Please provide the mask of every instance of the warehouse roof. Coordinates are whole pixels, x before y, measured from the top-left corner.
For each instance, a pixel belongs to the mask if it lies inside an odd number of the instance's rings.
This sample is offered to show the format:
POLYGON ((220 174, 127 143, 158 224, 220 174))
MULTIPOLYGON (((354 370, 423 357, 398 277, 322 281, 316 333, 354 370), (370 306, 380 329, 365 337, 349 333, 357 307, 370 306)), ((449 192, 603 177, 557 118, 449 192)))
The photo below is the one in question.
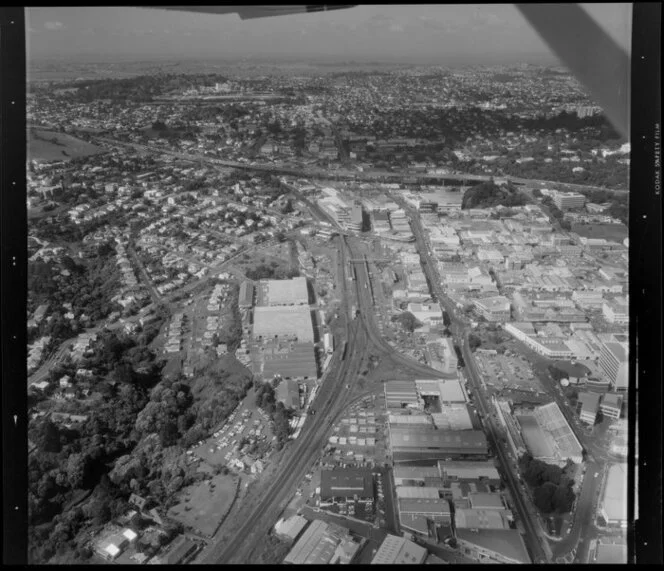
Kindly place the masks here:
POLYGON ((449 515, 451 512, 450 506, 448 500, 439 498, 398 498, 399 513, 412 513, 427 514, 432 516, 441 515, 449 515))
POLYGON ((487 449, 487 442, 485 434, 481 431, 477 430, 457 431, 435 430, 422 426, 410 426, 406 427, 394 426, 390 430, 390 445, 393 450, 414 449, 422 448, 427 449, 441 449, 453 451, 464 450, 471 452, 486 453, 487 449))
POLYGON ((602 502, 602 507, 609 521, 625 521, 627 518, 627 464, 614 464, 609 469, 602 502))
POLYGON ((444 404, 440 413, 432 413, 431 416, 437 428, 445 430, 471 430, 473 427, 472 419, 466 404, 453 403, 455 404, 444 404))
POLYGON ((309 306, 293 306, 283 307, 279 306, 269 307, 256 307, 254 311, 254 322, 253 337, 273 338, 276 336, 280 338, 292 336, 297 337, 298 341, 309 341, 313 342, 314 338, 311 317, 311 312, 309 306))
POLYGON ((422 498, 437 499, 440 497, 437 489, 433 487, 417 486, 397 486, 396 491, 398 498, 422 498))
POLYGON ((285 378, 297 378, 302 377, 315 378, 317 375, 317 369, 315 357, 314 346, 312 342, 300 343, 291 342, 289 343, 279 343, 264 347, 262 356, 263 362, 263 366, 262 373, 264 378, 271 378, 277 375, 280 375, 285 378))
POLYGON ((320 492, 321 498, 342 497, 351 497, 356 495, 359 497, 373 497, 374 493, 373 486, 373 478, 370 470, 366 469, 334 469, 321 471, 320 492))
POLYGON ((505 510, 475 509, 460 508, 455 510, 455 524, 457 529, 508 529, 509 525, 505 515, 505 510))
POLYGON ((444 478, 462 480, 475 480, 481 478, 486 478, 492 480, 500 480, 500 476, 496 467, 492 461, 486 461, 482 462, 474 461, 442 461, 437 464, 441 474, 444 478))
POLYGON ((475 531, 468 529, 457 529, 457 539, 500 554, 505 557, 517 563, 532 563, 521 534, 516 530, 509 529, 499 530, 481 530, 475 531))
POLYGON ((406 539, 406 538, 388 534, 373 558, 370 564, 419 564, 423 563, 426 557, 427 553, 426 549, 406 539))
POLYGON ((467 495, 472 508, 477 509, 485 508, 496 509, 506 509, 502 496, 498 493, 490 493, 472 492, 467 495))
POLYGON ((257 305, 263 306, 276 305, 287 305, 308 304, 308 293, 306 279, 305 277, 298 277, 287 280, 262 280, 259 284, 257 291, 257 305))

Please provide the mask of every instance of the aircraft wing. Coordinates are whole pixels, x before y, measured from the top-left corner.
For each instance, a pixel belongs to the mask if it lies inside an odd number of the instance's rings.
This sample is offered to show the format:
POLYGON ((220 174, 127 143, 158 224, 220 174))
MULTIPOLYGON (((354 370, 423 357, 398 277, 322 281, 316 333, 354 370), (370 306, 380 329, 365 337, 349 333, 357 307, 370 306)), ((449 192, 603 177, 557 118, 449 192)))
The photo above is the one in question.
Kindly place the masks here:
POLYGON ((516 6, 554 52, 590 92, 616 129, 623 135, 629 137, 630 85, 630 56, 577 4, 516 4, 516 6))
POLYGON ((222 14, 237 13, 242 20, 256 18, 324 11, 349 8, 357 5, 252 5, 246 6, 236 5, 234 6, 224 5, 222 6, 152 6, 143 8, 154 8, 170 10, 217 14, 222 14))

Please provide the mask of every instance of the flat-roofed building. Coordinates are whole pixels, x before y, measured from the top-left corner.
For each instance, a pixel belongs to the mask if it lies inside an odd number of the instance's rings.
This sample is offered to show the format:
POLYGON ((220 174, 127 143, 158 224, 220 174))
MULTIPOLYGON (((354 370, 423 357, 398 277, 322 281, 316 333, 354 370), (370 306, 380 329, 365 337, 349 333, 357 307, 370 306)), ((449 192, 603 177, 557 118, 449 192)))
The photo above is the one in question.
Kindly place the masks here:
POLYGON ((388 534, 385 538, 372 560, 370 564, 422 564, 426 558, 427 554, 427 550, 423 547, 403 537, 388 534))
POLYGON ((600 540, 597 544, 593 561, 596 564, 626 564, 628 561, 628 551, 626 542, 616 543, 604 543, 600 540))
POLYGON ((614 464, 610 466, 604 487, 604 491, 600 507, 600 514, 605 521, 610 526, 627 527, 627 464, 614 464))
POLYGON ((260 372, 264 379, 271 379, 277 376, 287 379, 307 378, 312 379, 316 378, 318 371, 316 363, 314 343, 310 342, 305 343, 285 341, 263 343, 260 354, 261 359, 260 372))
POLYGON ((451 508, 447 499, 435 498, 399 498, 398 503, 399 515, 417 515, 425 517, 435 522, 439 522, 443 523, 451 521, 451 508))
POLYGON ((561 210, 577 209, 582 208, 585 204, 586 198, 583 194, 572 192, 553 191, 552 196, 554 204, 561 210))
POLYGON ((392 457, 395 463, 420 461, 429 463, 448 458, 452 459, 471 458, 485 458, 488 452, 486 436, 482 431, 476 430, 456 431, 438 430, 424 426, 411 426, 407 427, 395 426, 390 426, 389 434, 392 457))
POLYGON ((600 404, 600 409, 605 416, 616 420, 620 418, 623 404, 623 395, 612 393, 608 393, 604 395, 600 404))
POLYGON ((321 471, 320 492, 321 506, 337 504, 344 504, 349 501, 358 501, 367 504, 372 504, 374 500, 374 492, 372 472, 368 469, 351 469, 339 469, 325 470, 321 471))
POLYGON ((300 342, 314 342, 314 335, 310 309, 308 305, 302 306, 269 306, 255 307, 254 312, 253 336, 257 339, 282 339, 286 338, 295 339, 300 342))
POLYGON ((438 499, 440 498, 438 490, 434 487, 418 486, 396 486, 396 492, 397 498, 412 499, 422 498, 425 499, 438 499))
POLYGON ((608 342, 604 342, 601 350, 599 362, 600 367, 608 379, 613 385, 615 390, 622 391, 627 390, 628 384, 628 348, 626 343, 608 342))
POLYGON ((394 480, 396 486, 404 485, 405 482, 421 482, 423 485, 427 478, 436 478, 440 475, 437 467, 431 466, 417 466, 395 465, 393 471, 394 480))
POLYGON ((467 404, 455 403, 453 404, 442 404, 440 413, 432 413, 431 416, 436 427, 442 430, 473 430, 473 423, 467 404))
POLYGON ((388 414, 388 423, 391 425, 432 425, 432 416, 421 414, 388 414))
POLYGON ((275 534, 286 541, 294 541, 297 539, 309 522, 303 517, 297 514, 296 514, 285 520, 282 518, 275 525, 275 534))
POLYGON ((532 563, 521 534, 517 530, 509 529, 476 530, 466 529, 456 529, 456 538, 460 553, 464 556, 482 563, 527 564, 532 563))
POLYGON ((277 401, 282 402, 287 408, 291 408, 295 410, 299 410, 300 404, 299 386, 296 380, 289 379, 283 379, 276 388, 275 394, 277 401))
POLYGON ((500 475, 493 461, 488 460, 486 461, 442 461, 438 462, 438 468, 441 478, 447 480, 458 481, 475 480, 484 479, 488 481, 500 482, 500 475))
POLYGON ((583 392, 579 394, 578 401, 580 408, 579 417, 581 421, 592 426, 594 425, 597 417, 597 413, 601 396, 599 393, 591 392, 583 392))
POLYGON ((509 529, 509 522, 507 517, 506 510, 481 509, 467 508, 456 508, 454 517, 456 529, 509 529))
POLYGON ((287 280, 261 280, 257 289, 257 297, 256 306, 304 305, 308 305, 308 293, 306 277, 297 277, 287 280))
POLYGON ((628 304, 616 299, 605 301, 602 305, 602 312, 604 317, 609 323, 625 325, 629 323, 629 309, 628 304))
POLYGON ((441 403, 449 404, 462 403, 468 402, 467 396, 460 379, 445 379, 441 380, 418 380, 414 382, 418 393, 422 396, 437 396, 441 403))
POLYGON ((241 283, 239 295, 238 304, 240 308, 251 308, 253 305, 254 291, 254 287, 252 283, 246 281, 241 283))
POLYGON ((472 509, 506 510, 507 508, 502 494, 498 493, 471 492, 468 495, 469 504, 472 509))
POLYGON ((494 322, 509 321, 511 308, 510 300, 506 297, 502 296, 494 296, 486 298, 474 300, 474 306, 478 311, 487 321, 494 322))

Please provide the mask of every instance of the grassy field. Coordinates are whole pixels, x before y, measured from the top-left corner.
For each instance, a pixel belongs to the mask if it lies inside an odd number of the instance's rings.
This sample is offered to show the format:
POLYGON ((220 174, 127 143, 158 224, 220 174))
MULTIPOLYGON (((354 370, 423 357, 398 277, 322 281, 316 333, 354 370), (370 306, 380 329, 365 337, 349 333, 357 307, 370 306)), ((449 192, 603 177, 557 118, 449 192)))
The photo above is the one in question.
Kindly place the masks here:
POLYGON ((104 150, 97 146, 67 134, 60 133, 49 131, 35 129, 28 132, 28 155, 29 159, 50 161, 67 160, 74 158, 88 156, 104 152, 104 150))
POLYGON ((572 231, 580 236, 591 238, 603 238, 607 240, 621 242, 628 237, 628 228, 621 224, 574 224, 572 227, 572 231))
POLYGON ((218 475, 211 479, 185 489, 181 497, 182 501, 168 511, 168 515, 188 526, 195 528, 203 534, 210 536, 214 533, 221 519, 226 513, 235 497, 236 489, 235 479, 230 476, 218 475))

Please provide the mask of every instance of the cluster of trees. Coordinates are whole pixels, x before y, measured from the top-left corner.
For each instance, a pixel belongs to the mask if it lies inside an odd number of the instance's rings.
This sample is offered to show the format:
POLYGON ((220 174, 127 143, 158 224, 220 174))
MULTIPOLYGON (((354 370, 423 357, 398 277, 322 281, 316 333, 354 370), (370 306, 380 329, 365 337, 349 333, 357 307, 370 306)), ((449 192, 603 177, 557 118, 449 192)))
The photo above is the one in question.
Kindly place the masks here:
POLYGON ((481 346, 482 344, 481 338, 477 335, 473 333, 472 332, 469 336, 469 345, 471 350, 474 350, 481 346))
POLYGON ((256 405, 264 410, 270 417, 273 423, 273 430, 276 437, 276 447, 278 451, 285 445, 289 438, 290 432, 290 427, 289 422, 294 414, 294 410, 287 408, 281 401, 276 401, 274 386, 269 382, 255 381, 256 397, 256 405))
POLYGON ((72 336, 83 327, 106 317, 114 311, 123 309, 119 305, 111 301, 117 290, 119 278, 111 259, 114 254, 113 250, 100 248, 96 256, 84 263, 78 262, 67 256, 62 258, 62 269, 54 262, 34 261, 28 263, 28 290, 30 294, 29 307, 34 309, 37 305, 47 302, 58 308, 54 311, 50 320, 43 320, 31 335, 35 337, 50 335, 56 343, 72 336), (71 320, 64 317, 66 311, 62 309, 63 303, 72 303, 72 311, 77 318, 71 320), (68 277, 60 275, 61 269, 69 271, 68 277), (87 316, 87 321, 82 320, 83 315, 87 316))
POLYGON ((573 490, 573 481, 566 475, 566 470, 574 464, 568 463, 564 470, 558 466, 547 464, 533 458, 530 454, 526 453, 519 460, 519 466, 525 480, 533 490, 534 503, 541 512, 547 514, 555 512, 560 514, 569 512, 572 508, 575 498, 573 490))
POLYGON ((571 222, 564 217, 564 213, 558 208, 551 197, 547 196, 542 199, 542 204, 547 207, 552 218, 555 219, 563 230, 570 231, 572 227, 571 222))
POLYGON ((76 100, 88 102, 98 99, 109 99, 113 101, 131 100, 136 101, 149 101, 153 98, 174 90, 178 91, 202 85, 211 86, 218 82, 225 82, 226 78, 216 74, 154 74, 122 79, 111 79, 76 81, 63 86, 64 88, 73 87, 78 89, 73 95, 76 100))
POLYGON ((423 325, 412 313, 408 311, 404 311, 392 317, 392 322, 398 322, 403 329, 411 333, 423 325))
POLYGON ((527 200, 525 196, 510 187, 500 187, 490 181, 489 182, 481 183, 472 187, 465 192, 462 203, 462 209, 481 208, 486 208, 498 206, 508 206, 506 207, 521 206, 527 204, 527 200))
POLYGON ((299 270, 295 268, 286 268, 279 266, 276 262, 272 262, 268 265, 262 263, 246 271, 246 275, 250 280, 271 279, 288 279, 299 276, 300 274, 299 270))

